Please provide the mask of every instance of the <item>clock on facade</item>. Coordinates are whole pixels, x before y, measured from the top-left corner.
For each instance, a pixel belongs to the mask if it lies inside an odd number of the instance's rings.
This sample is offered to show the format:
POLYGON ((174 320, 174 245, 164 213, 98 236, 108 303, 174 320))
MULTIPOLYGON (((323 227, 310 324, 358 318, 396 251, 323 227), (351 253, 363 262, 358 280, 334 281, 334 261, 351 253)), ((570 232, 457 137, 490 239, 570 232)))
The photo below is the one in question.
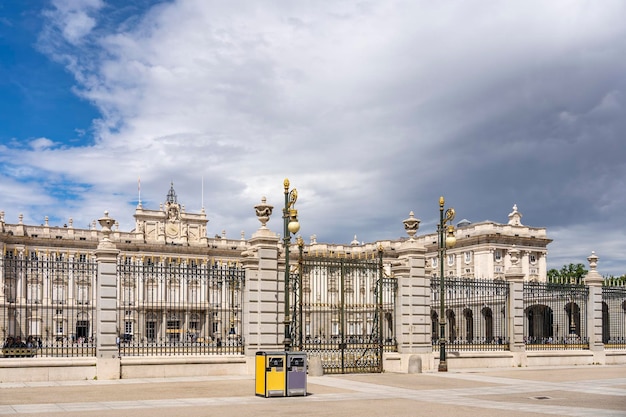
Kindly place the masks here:
POLYGON ((178 235, 179 227, 175 224, 169 223, 166 228, 167 235, 171 237, 176 236, 178 235))

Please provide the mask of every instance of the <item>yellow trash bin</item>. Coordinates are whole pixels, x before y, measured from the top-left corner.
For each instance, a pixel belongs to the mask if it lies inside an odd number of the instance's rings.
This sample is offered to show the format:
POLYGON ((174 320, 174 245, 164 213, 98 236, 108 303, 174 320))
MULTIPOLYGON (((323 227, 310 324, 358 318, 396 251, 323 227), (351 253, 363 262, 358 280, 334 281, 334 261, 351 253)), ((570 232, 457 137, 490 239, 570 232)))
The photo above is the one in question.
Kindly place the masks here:
POLYGON ((255 394, 264 397, 280 397, 286 395, 286 352, 256 352, 255 375, 255 394))

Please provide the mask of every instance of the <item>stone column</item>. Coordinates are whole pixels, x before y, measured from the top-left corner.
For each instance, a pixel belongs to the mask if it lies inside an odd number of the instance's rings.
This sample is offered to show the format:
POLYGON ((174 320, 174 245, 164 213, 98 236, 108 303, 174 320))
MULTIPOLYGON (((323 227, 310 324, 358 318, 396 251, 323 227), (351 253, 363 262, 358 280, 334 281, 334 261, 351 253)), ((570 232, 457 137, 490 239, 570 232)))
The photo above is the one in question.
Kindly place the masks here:
POLYGON ((108 216, 108 212, 105 211, 105 216, 98 221, 102 227, 102 237, 95 252, 97 264, 97 285, 96 300, 97 304, 95 325, 96 329, 97 378, 106 380, 119 379, 121 373, 119 351, 117 343, 118 334, 117 305, 117 259, 119 251, 110 239, 111 230, 114 220, 108 216))
POLYGON ((605 357, 604 346, 602 338, 602 289, 603 277, 596 271, 598 258, 592 250, 592 254, 587 259, 589 263, 590 270, 584 278, 584 283, 588 286, 589 290, 587 305, 587 332, 589 340, 589 349, 594 353, 594 363, 601 364, 605 364, 605 357))
POLYGON ((508 337, 509 341, 509 348, 513 355, 514 366, 526 366, 526 362, 525 347, 523 330, 524 318, 523 292, 524 278, 525 274, 519 264, 519 252, 514 245, 510 252, 511 262, 511 266, 505 274, 509 287, 509 295, 506 312, 508 337))
POLYGON ((252 235, 249 241, 249 249, 243 253, 243 265, 246 271, 246 283, 244 295, 244 307, 243 314, 247 321, 244 332, 246 339, 246 355, 250 357, 255 355, 258 350, 282 350, 284 334, 282 330, 283 316, 281 300, 284 292, 284 283, 278 270, 279 244, 279 237, 265 226, 271 214, 272 206, 266 205, 264 197, 262 203, 254 208, 263 226, 252 235))

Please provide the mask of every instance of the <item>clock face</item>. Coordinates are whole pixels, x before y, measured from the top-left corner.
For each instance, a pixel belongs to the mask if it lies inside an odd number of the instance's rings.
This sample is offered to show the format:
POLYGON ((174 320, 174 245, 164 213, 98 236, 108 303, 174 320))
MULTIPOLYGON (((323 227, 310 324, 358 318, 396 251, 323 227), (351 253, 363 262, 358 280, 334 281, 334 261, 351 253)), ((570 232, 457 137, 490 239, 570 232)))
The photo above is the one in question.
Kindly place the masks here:
POLYGON ((173 224, 169 224, 166 229, 168 236, 176 236, 178 233, 178 229, 177 225, 173 224))

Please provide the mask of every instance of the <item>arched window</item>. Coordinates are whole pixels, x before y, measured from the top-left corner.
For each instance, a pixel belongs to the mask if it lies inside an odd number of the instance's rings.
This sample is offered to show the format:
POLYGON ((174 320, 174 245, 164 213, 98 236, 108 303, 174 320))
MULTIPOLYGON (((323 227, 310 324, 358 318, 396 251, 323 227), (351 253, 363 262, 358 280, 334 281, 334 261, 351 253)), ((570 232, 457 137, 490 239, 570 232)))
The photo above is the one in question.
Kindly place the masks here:
POLYGON ((547 343, 553 336, 553 313, 552 309, 545 305, 534 305, 529 307, 526 314, 528 323, 528 334, 527 343, 547 343))
POLYGON ((431 310, 431 337, 433 342, 437 342, 439 338, 439 321, 437 312, 433 310, 432 312, 431 310))
POLYGON ((468 308, 463 311, 463 315, 465 320, 465 338, 467 342, 472 343, 474 338, 473 329, 473 313, 471 309, 468 308))
POLYGON ((602 343, 607 344, 611 338, 610 333, 610 321, 608 305, 604 302, 602 302, 602 343))
POLYGON ((568 317, 569 331, 568 335, 576 335, 580 337, 581 333, 580 318, 580 310, 579 306, 575 303, 571 302, 566 305, 565 309, 568 317))
POLYGON ((456 341, 457 337, 456 315, 455 315, 454 311, 450 310, 446 311, 446 316, 448 324, 448 329, 449 339, 450 343, 454 343, 456 341))
POLYGON ((481 311, 482 316, 483 316, 485 332, 485 342, 490 343, 494 340, 493 327, 493 313, 490 307, 484 307, 481 311))

